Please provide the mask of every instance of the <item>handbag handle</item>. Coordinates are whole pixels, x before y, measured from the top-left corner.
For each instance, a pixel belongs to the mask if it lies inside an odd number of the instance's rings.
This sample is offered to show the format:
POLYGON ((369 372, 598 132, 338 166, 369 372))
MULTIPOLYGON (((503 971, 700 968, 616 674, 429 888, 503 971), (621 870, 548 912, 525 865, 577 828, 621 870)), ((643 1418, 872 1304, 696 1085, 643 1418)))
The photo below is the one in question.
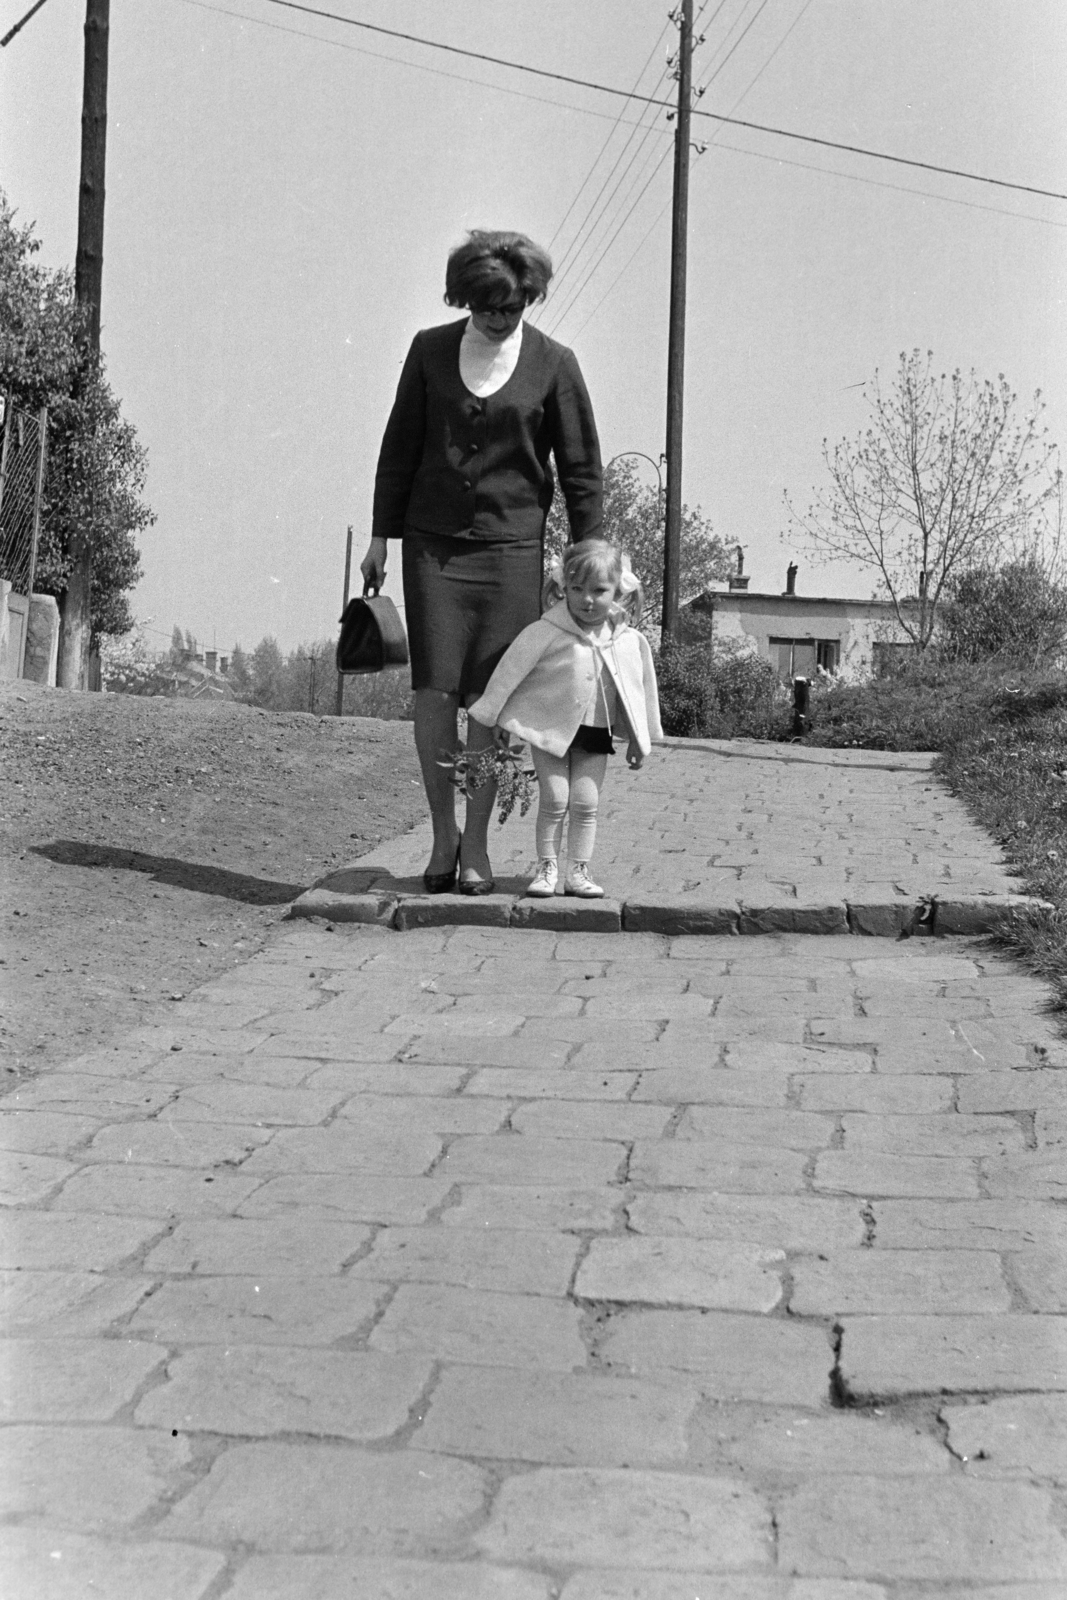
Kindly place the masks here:
POLYGON ((377 598, 380 593, 380 585, 374 584, 370 578, 364 580, 362 596, 365 600, 369 595, 372 598, 377 598))

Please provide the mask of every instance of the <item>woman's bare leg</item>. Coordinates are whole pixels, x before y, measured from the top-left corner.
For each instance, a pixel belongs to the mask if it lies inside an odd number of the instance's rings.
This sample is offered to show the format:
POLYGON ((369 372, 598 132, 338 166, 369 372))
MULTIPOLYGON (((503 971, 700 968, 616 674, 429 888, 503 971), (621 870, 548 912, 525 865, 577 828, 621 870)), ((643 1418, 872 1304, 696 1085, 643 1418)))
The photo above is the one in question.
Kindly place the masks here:
MULTIPOLYGON (((461 864, 461 881, 474 882, 491 878, 492 870, 488 856, 487 835, 496 796, 496 781, 484 785, 467 797, 466 816, 462 839, 461 864)), ((468 749, 476 752, 493 744, 493 730, 468 717, 468 749)))
POLYGON ((433 689, 415 690, 414 736, 433 827, 434 837, 432 853, 426 869, 427 873, 445 873, 454 868, 460 837, 456 816, 456 791, 447 768, 437 764, 453 755, 458 747, 457 714, 460 696, 433 689))

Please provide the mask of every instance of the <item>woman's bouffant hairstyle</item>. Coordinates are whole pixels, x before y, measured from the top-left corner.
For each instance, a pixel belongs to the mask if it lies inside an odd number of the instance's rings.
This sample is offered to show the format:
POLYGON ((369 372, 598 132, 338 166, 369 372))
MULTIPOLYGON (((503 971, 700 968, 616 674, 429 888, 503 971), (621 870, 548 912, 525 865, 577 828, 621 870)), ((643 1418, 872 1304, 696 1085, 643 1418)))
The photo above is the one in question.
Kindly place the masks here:
POLYGON ((505 305, 521 292, 527 305, 544 299, 553 273, 552 262, 547 253, 526 236, 516 232, 472 230, 466 240, 449 254, 446 271, 445 302, 451 306, 482 311, 505 305))
POLYGON ((615 601, 631 624, 639 625, 643 609, 644 599, 642 586, 631 568, 628 558, 607 541, 596 538, 588 538, 566 547, 562 556, 550 564, 542 594, 542 604, 545 609, 566 597, 566 585, 571 581, 583 582, 591 575, 615 584, 615 601))

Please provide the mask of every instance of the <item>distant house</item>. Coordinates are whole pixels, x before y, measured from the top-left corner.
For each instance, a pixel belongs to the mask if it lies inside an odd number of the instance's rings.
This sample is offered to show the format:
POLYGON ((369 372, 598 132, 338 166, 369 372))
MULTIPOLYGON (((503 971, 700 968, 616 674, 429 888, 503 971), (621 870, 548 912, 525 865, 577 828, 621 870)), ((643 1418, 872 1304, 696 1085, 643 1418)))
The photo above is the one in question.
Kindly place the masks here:
POLYGON ((724 589, 707 590, 681 608, 680 637, 708 637, 708 623, 712 638, 749 648, 774 663, 783 682, 798 676, 813 677, 819 669, 831 675, 843 670, 881 674, 914 648, 889 601, 799 595, 796 591, 796 566, 789 566, 785 591, 775 594, 748 591, 749 577, 742 572, 740 550, 737 570, 724 589))

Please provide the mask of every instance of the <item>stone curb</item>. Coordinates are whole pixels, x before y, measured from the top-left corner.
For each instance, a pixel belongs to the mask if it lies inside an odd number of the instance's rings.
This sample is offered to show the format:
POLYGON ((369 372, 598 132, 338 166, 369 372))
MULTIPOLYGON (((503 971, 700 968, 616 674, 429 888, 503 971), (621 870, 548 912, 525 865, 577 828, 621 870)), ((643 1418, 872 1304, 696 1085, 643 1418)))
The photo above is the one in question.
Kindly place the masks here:
POLYGON ((642 895, 623 902, 611 899, 585 900, 557 895, 550 900, 535 900, 509 894, 428 896, 384 889, 345 893, 314 886, 294 900, 288 916, 387 926, 399 931, 432 926, 487 926, 582 932, 654 932, 666 935, 843 934, 896 938, 914 935, 978 935, 992 932, 1005 916, 1021 910, 1047 907, 1048 903, 1026 895, 926 896, 914 901, 802 903, 783 901, 765 906, 740 902, 724 905, 698 902, 689 897, 642 895))

